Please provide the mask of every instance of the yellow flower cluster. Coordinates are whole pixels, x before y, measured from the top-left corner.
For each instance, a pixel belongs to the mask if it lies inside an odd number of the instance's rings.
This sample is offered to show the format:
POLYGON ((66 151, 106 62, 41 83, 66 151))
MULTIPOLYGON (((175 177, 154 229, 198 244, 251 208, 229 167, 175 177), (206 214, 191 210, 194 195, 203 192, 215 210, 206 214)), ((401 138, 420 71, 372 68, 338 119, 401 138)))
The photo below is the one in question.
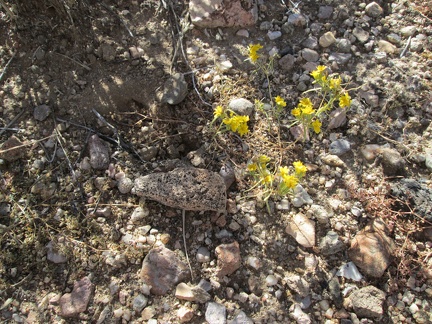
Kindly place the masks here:
POLYGON ((236 132, 241 136, 243 136, 249 132, 248 124, 247 123, 249 120, 249 116, 244 116, 238 115, 232 111, 229 111, 229 117, 225 109, 221 106, 217 106, 213 112, 214 116, 214 120, 221 118, 222 122, 225 126, 226 130, 236 132))
POLYGON ((342 80, 339 75, 333 76, 329 79, 327 75, 325 66, 319 65, 315 70, 310 73, 313 78, 314 78, 314 82, 318 84, 324 91, 330 91, 335 99, 339 99, 339 107, 343 108, 351 106, 351 98, 347 91, 342 88, 342 80))
POLYGON ((261 56, 257 53, 261 48, 262 50, 263 46, 259 44, 250 44, 248 48, 249 54, 249 58, 252 63, 255 63, 258 59, 261 56))
POLYGON ((276 175, 271 173, 268 167, 270 160, 266 155, 261 155, 253 162, 248 164, 247 169, 255 178, 257 184, 262 184, 264 187, 264 192, 266 192, 268 197, 275 193, 281 196, 285 195, 297 186, 299 182, 305 175, 307 171, 307 167, 300 161, 293 162, 294 171, 293 172, 286 166, 279 167, 279 171, 276 175), (272 184, 278 184, 274 187, 272 184))
POLYGON ((227 127, 227 129, 237 133, 241 136, 242 136, 248 133, 249 131, 247 123, 249 120, 249 116, 243 116, 235 115, 231 113, 231 117, 225 117, 222 121, 227 127))
POLYGON ((282 97, 278 96, 276 98, 275 96, 275 101, 276 105, 282 107, 286 107, 286 105, 287 105, 285 101, 282 97))
POLYGON ((318 84, 319 88, 317 89, 313 89, 313 91, 320 91, 323 97, 320 106, 315 110, 313 104, 309 98, 302 98, 299 102, 297 106, 293 109, 291 113, 303 127, 306 139, 310 128, 318 135, 321 131, 322 124, 320 117, 323 112, 331 110, 334 106, 335 102, 338 102, 340 108, 350 107, 351 103, 351 98, 349 94, 342 86, 342 78, 338 75, 328 75, 326 66, 320 65, 310 73, 314 79, 314 83, 318 84))

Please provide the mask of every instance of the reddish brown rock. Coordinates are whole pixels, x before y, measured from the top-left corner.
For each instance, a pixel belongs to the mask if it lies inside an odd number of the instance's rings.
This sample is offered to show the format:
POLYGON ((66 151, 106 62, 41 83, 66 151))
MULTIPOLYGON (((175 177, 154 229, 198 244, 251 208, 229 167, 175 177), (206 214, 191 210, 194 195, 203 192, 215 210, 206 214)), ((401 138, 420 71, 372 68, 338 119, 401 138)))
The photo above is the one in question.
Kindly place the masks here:
POLYGON ((93 289, 93 285, 88 277, 85 277, 80 280, 75 282, 73 289, 71 293, 67 293, 62 296, 59 301, 60 305, 61 316, 66 317, 74 317, 85 311, 86 311, 91 295, 93 289))
POLYGON ((392 254, 395 248, 394 242, 385 232, 385 226, 382 222, 374 221, 368 225, 355 236, 351 243, 351 247, 348 251, 349 258, 354 262, 356 266, 360 268, 364 274, 378 278, 382 276, 384 272, 390 264, 392 254))
POLYGON ((235 272, 240 267, 241 263, 240 250, 238 242, 234 242, 229 244, 222 244, 216 247, 215 251, 218 259, 217 264, 218 265, 217 276, 221 278, 226 275, 229 275, 235 272))
POLYGON ((141 271, 140 276, 151 288, 151 293, 157 295, 164 295, 178 283, 187 278, 189 272, 186 264, 180 260, 174 252, 164 247, 158 247, 151 250, 144 259, 141 271))
POLYGON ((15 161, 25 156, 25 150, 23 144, 17 137, 13 136, 10 137, 10 138, 5 141, 1 147, 2 152, 0 156, 5 160, 11 162, 15 161))
POLYGON ((255 1, 249 0, 191 0, 189 3, 189 10, 191 19, 193 24, 199 27, 207 28, 224 27, 242 27, 254 25, 257 20, 257 7, 255 1))

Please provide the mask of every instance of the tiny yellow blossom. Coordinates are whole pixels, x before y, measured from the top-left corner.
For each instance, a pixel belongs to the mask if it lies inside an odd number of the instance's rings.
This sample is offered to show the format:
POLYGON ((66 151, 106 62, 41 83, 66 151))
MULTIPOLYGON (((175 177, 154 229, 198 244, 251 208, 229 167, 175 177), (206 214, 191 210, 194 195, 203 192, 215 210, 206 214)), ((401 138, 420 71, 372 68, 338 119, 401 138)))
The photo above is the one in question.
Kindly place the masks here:
POLYGON ((301 109, 302 114, 306 115, 310 115, 314 113, 315 111, 312 106, 307 106, 301 109))
POLYGON ((284 99, 282 97, 279 96, 275 97, 276 106, 277 105, 282 107, 286 107, 286 103, 284 99))
POLYGON ((315 69, 315 70, 310 73, 313 78, 317 81, 322 79, 323 75, 321 74, 326 70, 326 66, 320 65, 315 69))
POLYGON ((217 118, 221 117, 224 113, 224 110, 222 106, 219 105, 215 108, 214 113, 214 117, 217 118))
POLYGON ((249 163, 247 167, 248 171, 253 172, 257 170, 257 164, 255 163, 249 163))
POLYGON ((299 103, 298 106, 303 108, 306 107, 313 107, 313 105, 310 99, 306 97, 307 98, 302 98, 299 103))
POLYGON ((260 57, 257 52, 258 51, 263 48, 263 46, 259 44, 252 44, 248 46, 249 54, 249 58, 252 63, 255 63, 258 59, 260 57))
POLYGON ((341 108, 348 107, 351 105, 351 98, 347 91, 344 94, 340 96, 339 101, 339 105, 341 108))
POLYGON ((287 188, 292 189, 296 187, 298 183, 298 178, 294 175, 287 175, 283 177, 284 184, 285 184, 287 188))
POLYGON ((293 163, 294 169, 295 167, 295 172, 297 176, 302 177, 306 174, 307 168, 301 161, 296 161, 293 163))
POLYGON ((262 156, 259 156, 258 160, 260 165, 264 165, 264 167, 266 163, 270 162, 271 159, 265 155, 260 155, 262 156))
POLYGON ((301 109, 297 107, 298 108, 293 109, 291 113, 294 117, 297 117, 301 115, 301 109))
POLYGON ((314 120, 311 124, 311 125, 315 133, 318 134, 321 132, 321 128, 322 124, 319 119, 314 120))
POLYGON ((338 77, 330 79, 329 85, 330 89, 334 90, 338 90, 339 89, 341 85, 341 81, 342 81, 340 76, 338 76, 338 77))
POLYGON ((245 123, 241 123, 238 128, 237 131, 238 132, 240 136, 242 136, 248 133, 249 131, 247 123, 243 122, 245 123))
POLYGON ((288 167, 286 166, 282 166, 284 167, 279 167, 279 171, 280 175, 282 178, 287 175, 288 175, 289 171, 288 167))
POLYGON ((273 175, 271 174, 267 174, 263 179, 264 183, 271 183, 273 180, 273 175))

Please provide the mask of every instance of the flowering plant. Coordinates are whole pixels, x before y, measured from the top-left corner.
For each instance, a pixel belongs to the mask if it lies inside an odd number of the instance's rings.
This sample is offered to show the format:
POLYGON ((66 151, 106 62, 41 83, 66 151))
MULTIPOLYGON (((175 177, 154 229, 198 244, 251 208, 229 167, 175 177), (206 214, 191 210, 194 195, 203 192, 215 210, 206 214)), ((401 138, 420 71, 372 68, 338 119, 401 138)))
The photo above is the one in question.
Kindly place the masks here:
POLYGON ((254 185, 250 188, 252 189, 257 187, 260 188, 264 195, 264 200, 266 203, 268 208, 268 200, 272 195, 276 195, 282 197, 293 192, 294 189, 306 174, 308 168, 300 161, 295 161, 292 168, 285 166, 279 166, 278 171, 270 171, 275 169, 274 165, 271 165, 271 159, 265 155, 260 155, 248 164, 247 167, 249 174, 254 178, 254 185))
POLYGON ((221 123, 219 129, 224 126, 226 131, 237 132, 241 136, 243 136, 249 132, 248 124, 247 123, 249 120, 249 116, 243 116, 237 114, 231 110, 226 110, 221 106, 217 106, 213 112, 214 118, 212 123, 216 121, 217 119, 221 119, 221 123))
POLYGON ((321 115, 325 112, 329 111, 335 107, 337 102, 339 108, 348 108, 351 104, 351 98, 347 90, 342 87, 342 79, 338 74, 328 75, 326 66, 320 65, 310 73, 314 79, 313 83, 318 87, 304 92, 305 93, 312 91, 320 92, 321 96, 321 100, 318 109, 314 109, 314 106, 311 100, 307 97, 301 98, 298 104, 290 113, 296 118, 296 123, 300 123, 304 133, 304 139, 307 139, 309 134, 309 129, 312 129, 316 134, 320 134, 322 124, 321 119, 321 115))

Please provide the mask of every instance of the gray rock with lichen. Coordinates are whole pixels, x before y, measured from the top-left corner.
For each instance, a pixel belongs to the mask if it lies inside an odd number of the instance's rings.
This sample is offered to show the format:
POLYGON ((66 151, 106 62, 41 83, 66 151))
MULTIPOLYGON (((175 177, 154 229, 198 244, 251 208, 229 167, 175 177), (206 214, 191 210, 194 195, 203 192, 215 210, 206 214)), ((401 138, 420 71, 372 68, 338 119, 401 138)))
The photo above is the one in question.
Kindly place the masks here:
POLYGON ((224 181, 219 174, 203 169, 187 167, 185 168, 177 168, 169 172, 154 173, 135 179, 135 184, 132 193, 142 197, 157 201, 165 205, 175 208, 198 211, 212 211, 225 212, 226 206, 226 190, 224 181))

